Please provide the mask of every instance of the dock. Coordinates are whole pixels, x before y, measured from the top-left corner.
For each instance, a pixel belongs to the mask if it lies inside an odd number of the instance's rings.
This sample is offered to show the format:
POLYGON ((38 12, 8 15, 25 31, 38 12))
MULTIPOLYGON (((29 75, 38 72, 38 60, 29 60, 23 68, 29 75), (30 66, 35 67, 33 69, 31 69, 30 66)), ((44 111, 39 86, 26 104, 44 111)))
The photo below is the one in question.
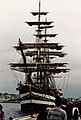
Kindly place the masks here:
MULTIPOLYGON (((37 119, 37 115, 33 116, 29 115, 28 116, 18 117, 20 118, 15 118, 12 120, 36 120, 37 119)), ((81 120, 80 116, 78 120, 81 120)), ((72 120, 73 120, 73 119, 72 118, 72 120)))
POLYGON ((32 116, 31 115, 20 117, 12 119, 14 120, 36 120, 37 118, 37 114, 36 114, 32 116))

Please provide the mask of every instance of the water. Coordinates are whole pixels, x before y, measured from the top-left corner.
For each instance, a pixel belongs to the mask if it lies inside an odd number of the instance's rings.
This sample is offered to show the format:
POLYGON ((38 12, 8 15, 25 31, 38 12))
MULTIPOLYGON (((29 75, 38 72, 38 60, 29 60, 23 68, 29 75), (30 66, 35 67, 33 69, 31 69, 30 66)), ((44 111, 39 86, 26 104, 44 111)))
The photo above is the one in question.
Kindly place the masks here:
POLYGON ((5 114, 5 120, 8 120, 10 116, 11 117, 15 118, 25 116, 29 113, 21 111, 21 108, 20 103, 0 103, 3 105, 3 109, 5 114))

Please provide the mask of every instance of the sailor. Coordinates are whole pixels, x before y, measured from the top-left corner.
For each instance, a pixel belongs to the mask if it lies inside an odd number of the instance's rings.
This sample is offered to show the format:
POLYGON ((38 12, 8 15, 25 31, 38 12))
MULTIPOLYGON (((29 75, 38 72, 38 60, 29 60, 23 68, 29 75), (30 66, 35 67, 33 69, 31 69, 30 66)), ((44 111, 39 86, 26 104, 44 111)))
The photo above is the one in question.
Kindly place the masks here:
POLYGON ((3 107, 0 103, 0 120, 4 120, 4 112, 3 109, 2 111, 3 107))
POLYGON ((56 98, 55 102, 56 106, 50 109, 47 114, 47 120, 67 120, 67 116, 66 111, 61 108, 62 100, 59 96, 57 97, 56 98))

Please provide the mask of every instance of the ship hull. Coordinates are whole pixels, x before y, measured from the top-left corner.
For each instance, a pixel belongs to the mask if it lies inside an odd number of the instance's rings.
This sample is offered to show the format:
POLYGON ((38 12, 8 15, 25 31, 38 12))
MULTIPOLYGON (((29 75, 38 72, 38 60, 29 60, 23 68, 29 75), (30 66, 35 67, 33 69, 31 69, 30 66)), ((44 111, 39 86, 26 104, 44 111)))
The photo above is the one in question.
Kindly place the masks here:
POLYGON ((54 106, 55 105, 54 102, 45 101, 37 100, 29 99, 31 100, 25 100, 21 102, 21 110, 27 111, 29 113, 38 113, 43 109, 44 109, 50 105, 50 106, 54 106))

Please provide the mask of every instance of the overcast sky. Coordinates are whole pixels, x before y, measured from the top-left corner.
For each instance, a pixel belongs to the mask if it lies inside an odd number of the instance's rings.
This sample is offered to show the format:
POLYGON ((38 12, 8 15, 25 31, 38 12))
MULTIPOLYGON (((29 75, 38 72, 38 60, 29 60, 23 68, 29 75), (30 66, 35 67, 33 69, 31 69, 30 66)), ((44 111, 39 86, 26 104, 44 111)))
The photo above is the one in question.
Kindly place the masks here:
MULTIPOLYGON (((65 45, 64 52, 66 52, 67 53, 66 62, 69 62, 69 66, 67 67, 71 68, 71 69, 70 73, 68 73, 66 78, 62 78, 66 80, 65 83, 63 90, 65 94, 65 96, 70 97, 80 97, 81 95, 81 0, 41 0, 41 7, 42 11, 46 11, 49 12, 48 16, 48 20, 54 21, 55 28, 54 26, 53 32, 58 34, 58 36, 53 40, 53 38, 52 37, 53 42, 55 39, 56 43, 57 41, 62 44, 65 45)), ((18 38, 21 38, 23 42, 26 41, 24 42, 32 41, 33 39, 32 35, 34 31, 34 26, 32 30, 25 22, 26 20, 30 20, 34 17, 29 13, 33 11, 38 11, 38 1, 40 0, 0 0, 0 92, 3 92, 16 93, 17 80, 16 79, 17 77, 15 73, 11 71, 8 64, 12 61, 16 53, 15 53, 13 48, 11 47, 18 43, 18 38)))

